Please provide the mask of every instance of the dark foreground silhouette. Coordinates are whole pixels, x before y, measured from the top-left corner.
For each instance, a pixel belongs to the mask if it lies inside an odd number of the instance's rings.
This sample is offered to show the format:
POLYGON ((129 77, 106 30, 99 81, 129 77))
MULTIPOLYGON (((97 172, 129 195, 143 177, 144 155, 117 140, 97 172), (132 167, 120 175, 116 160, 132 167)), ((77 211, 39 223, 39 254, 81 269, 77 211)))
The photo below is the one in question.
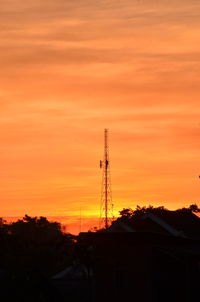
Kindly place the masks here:
POLYGON ((6 299, 12 298, 15 301, 57 301, 58 294, 49 281, 50 277, 67 266, 72 262, 74 250, 74 236, 62 232, 62 229, 60 224, 56 222, 50 222, 44 217, 37 218, 26 215, 23 219, 7 225, 1 218, 0 225, 0 272, 1 288, 0 295, 6 299))
POLYGON ((107 231, 101 230, 96 232, 80 233, 77 237, 63 232, 60 224, 56 222, 50 222, 44 217, 30 217, 26 215, 23 219, 9 225, 0 219, 0 295, 2 300, 23 301, 71 301, 75 302, 122 301, 139 301, 166 302, 170 301, 191 302, 198 300, 198 292, 200 281, 200 220, 198 216, 199 209, 195 204, 188 207, 171 212, 163 207, 138 207, 134 210, 130 209, 124 209, 120 212, 120 216, 110 227, 107 231))

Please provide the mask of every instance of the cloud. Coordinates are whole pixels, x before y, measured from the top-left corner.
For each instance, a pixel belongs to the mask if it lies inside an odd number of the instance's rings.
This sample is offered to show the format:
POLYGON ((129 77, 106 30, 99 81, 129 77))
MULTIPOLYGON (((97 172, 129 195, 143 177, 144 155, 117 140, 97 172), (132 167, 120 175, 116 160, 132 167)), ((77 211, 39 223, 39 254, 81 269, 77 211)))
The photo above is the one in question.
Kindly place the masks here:
POLYGON ((96 166, 103 153, 103 128, 110 127, 114 182, 118 207, 128 206, 130 201, 134 203, 141 199, 155 198, 158 203, 165 198, 169 204, 181 198, 185 203, 198 196, 198 185, 187 181, 197 172, 199 143, 199 66, 200 36, 199 1, 173 0, 153 1, 109 0, 91 1, 47 0, 43 1, 1 0, 0 20, 0 116, 1 192, 2 200, 6 201, 6 211, 18 214, 23 209, 44 215, 47 208, 61 212, 68 208, 70 212, 76 211, 78 202, 89 198, 86 211, 95 213, 98 206, 96 201, 99 195, 99 176, 96 166), (181 189, 180 181, 184 182, 184 189, 181 189), (60 188, 66 183, 66 191, 60 188))

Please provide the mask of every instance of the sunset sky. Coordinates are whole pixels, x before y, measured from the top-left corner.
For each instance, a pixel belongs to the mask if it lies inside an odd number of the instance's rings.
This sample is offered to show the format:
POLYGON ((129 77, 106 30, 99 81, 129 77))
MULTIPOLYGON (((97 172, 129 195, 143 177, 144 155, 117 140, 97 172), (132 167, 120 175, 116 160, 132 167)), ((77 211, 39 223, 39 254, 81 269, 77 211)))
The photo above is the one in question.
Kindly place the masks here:
POLYGON ((99 162, 103 155, 103 128, 109 128, 112 185, 115 214, 124 207, 134 207, 138 204, 143 205, 163 205, 171 209, 196 203, 200 205, 200 122, 200 0, 194 0, 33 0, 0 0, 0 206, 0 216, 22 216, 26 213, 30 215, 66 216, 69 229, 75 226, 82 211, 82 218, 93 223, 99 214, 101 185, 101 174, 99 162))

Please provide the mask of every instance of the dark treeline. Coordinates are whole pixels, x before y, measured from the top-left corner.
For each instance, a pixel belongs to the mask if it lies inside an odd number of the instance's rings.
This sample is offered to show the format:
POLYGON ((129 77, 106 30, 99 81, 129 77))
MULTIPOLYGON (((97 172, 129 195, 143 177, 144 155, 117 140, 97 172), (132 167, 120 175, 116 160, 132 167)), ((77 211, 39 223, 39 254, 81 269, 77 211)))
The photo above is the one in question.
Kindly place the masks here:
MULTIPOLYGON (((70 268, 73 276, 78 274, 91 282, 91 276, 94 278, 94 267, 97 265, 94 255, 98 254, 99 259, 98 249, 92 256, 91 242, 88 244, 85 236, 75 236, 65 232, 60 223, 48 221, 46 217, 31 217, 27 215, 20 219, 15 222, 8 223, 1 218, 0 223, 0 283, 1 297, 5 299, 12 299, 16 301, 79 301, 72 297, 72 300, 66 298, 60 297, 59 291, 52 284, 52 277, 69 268, 70 268), (92 275, 90 276, 90 271, 93 271, 92 275)), ((120 211, 120 217, 115 220, 110 228, 119 222, 128 223, 132 221, 139 220, 144 214, 152 213, 156 215, 171 212, 163 206, 157 207, 150 206, 146 207, 137 206, 134 210, 130 208, 124 209, 120 211)), ((178 209, 172 212, 194 215, 192 213, 198 214, 200 210, 197 205, 193 204, 186 208, 178 209)), ((86 282, 81 279, 83 281, 78 280, 77 291, 86 282)), ((70 284, 69 280, 64 283, 63 288, 70 284)), ((96 235, 102 232, 106 230, 96 230, 96 235)), ((82 297, 80 301, 95 301, 86 299, 82 297)), ((89 292, 88 287, 85 288, 89 292)))
MULTIPOLYGON (((134 211, 132 208, 125 208, 119 212, 120 214, 120 218, 118 218, 122 220, 135 218, 137 217, 140 217, 145 214, 149 213, 158 214, 163 213, 171 211, 163 206, 153 207, 152 205, 141 207, 138 204, 135 209, 134 211)), ((180 213, 200 213, 200 208, 196 205, 198 204, 191 204, 188 208, 184 207, 176 210, 173 212, 180 213)))
POLYGON ((10 270, 18 272, 20 271, 25 274, 35 274, 45 277, 51 276, 68 264, 72 261, 75 241, 75 236, 63 232, 61 224, 57 222, 50 222, 44 217, 31 217, 25 214, 24 218, 12 223, 7 223, 2 219, 0 219, 0 242, 1 246, 0 255, 0 267, 10 270))
POLYGON ((12 223, 7 223, 2 219, 0 219, 0 297, 3 299, 17 301, 56 301, 59 296, 52 287, 49 281, 50 277, 72 263, 75 243, 75 238, 73 235, 64 233, 61 226, 58 222, 50 222, 44 217, 31 217, 26 214, 24 218, 12 223))
MULTIPOLYGON (((37 276, 46 277, 52 276, 76 260, 77 255, 78 237, 68 233, 65 233, 60 223, 56 222, 49 222, 46 217, 31 217, 26 215, 21 219, 17 220, 16 222, 8 223, 0 217, 0 243, 1 247, 0 252, 0 268, 13 271, 14 272, 21 272, 25 274, 32 275, 36 274, 37 276)), ((125 208, 119 212, 121 216, 115 221, 122 221, 133 220, 138 218, 147 213, 164 213, 170 211, 163 206, 155 207, 151 206, 143 207, 137 206, 134 211, 132 208, 125 208)), ((177 209, 176 212, 199 213, 200 210, 196 204, 193 204, 186 208, 177 209)), ((95 228, 93 229, 97 231, 99 231, 95 228)))

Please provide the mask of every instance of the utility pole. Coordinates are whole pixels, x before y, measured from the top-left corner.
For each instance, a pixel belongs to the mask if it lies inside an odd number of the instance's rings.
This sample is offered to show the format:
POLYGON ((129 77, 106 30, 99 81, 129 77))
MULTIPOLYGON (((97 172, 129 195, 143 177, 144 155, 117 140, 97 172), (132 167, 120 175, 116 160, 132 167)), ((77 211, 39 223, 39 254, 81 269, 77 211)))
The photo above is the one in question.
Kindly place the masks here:
POLYGON ((110 168, 109 153, 108 130, 108 129, 104 129, 104 155, 103 160, 100 161, 100 167, 103 171, 102 176, 102 186, 101 199, 100 220, 100 228, 105 226, 105 229, 108 229, 113 218, 113 205, 112 201, 111 182, 110 168))

